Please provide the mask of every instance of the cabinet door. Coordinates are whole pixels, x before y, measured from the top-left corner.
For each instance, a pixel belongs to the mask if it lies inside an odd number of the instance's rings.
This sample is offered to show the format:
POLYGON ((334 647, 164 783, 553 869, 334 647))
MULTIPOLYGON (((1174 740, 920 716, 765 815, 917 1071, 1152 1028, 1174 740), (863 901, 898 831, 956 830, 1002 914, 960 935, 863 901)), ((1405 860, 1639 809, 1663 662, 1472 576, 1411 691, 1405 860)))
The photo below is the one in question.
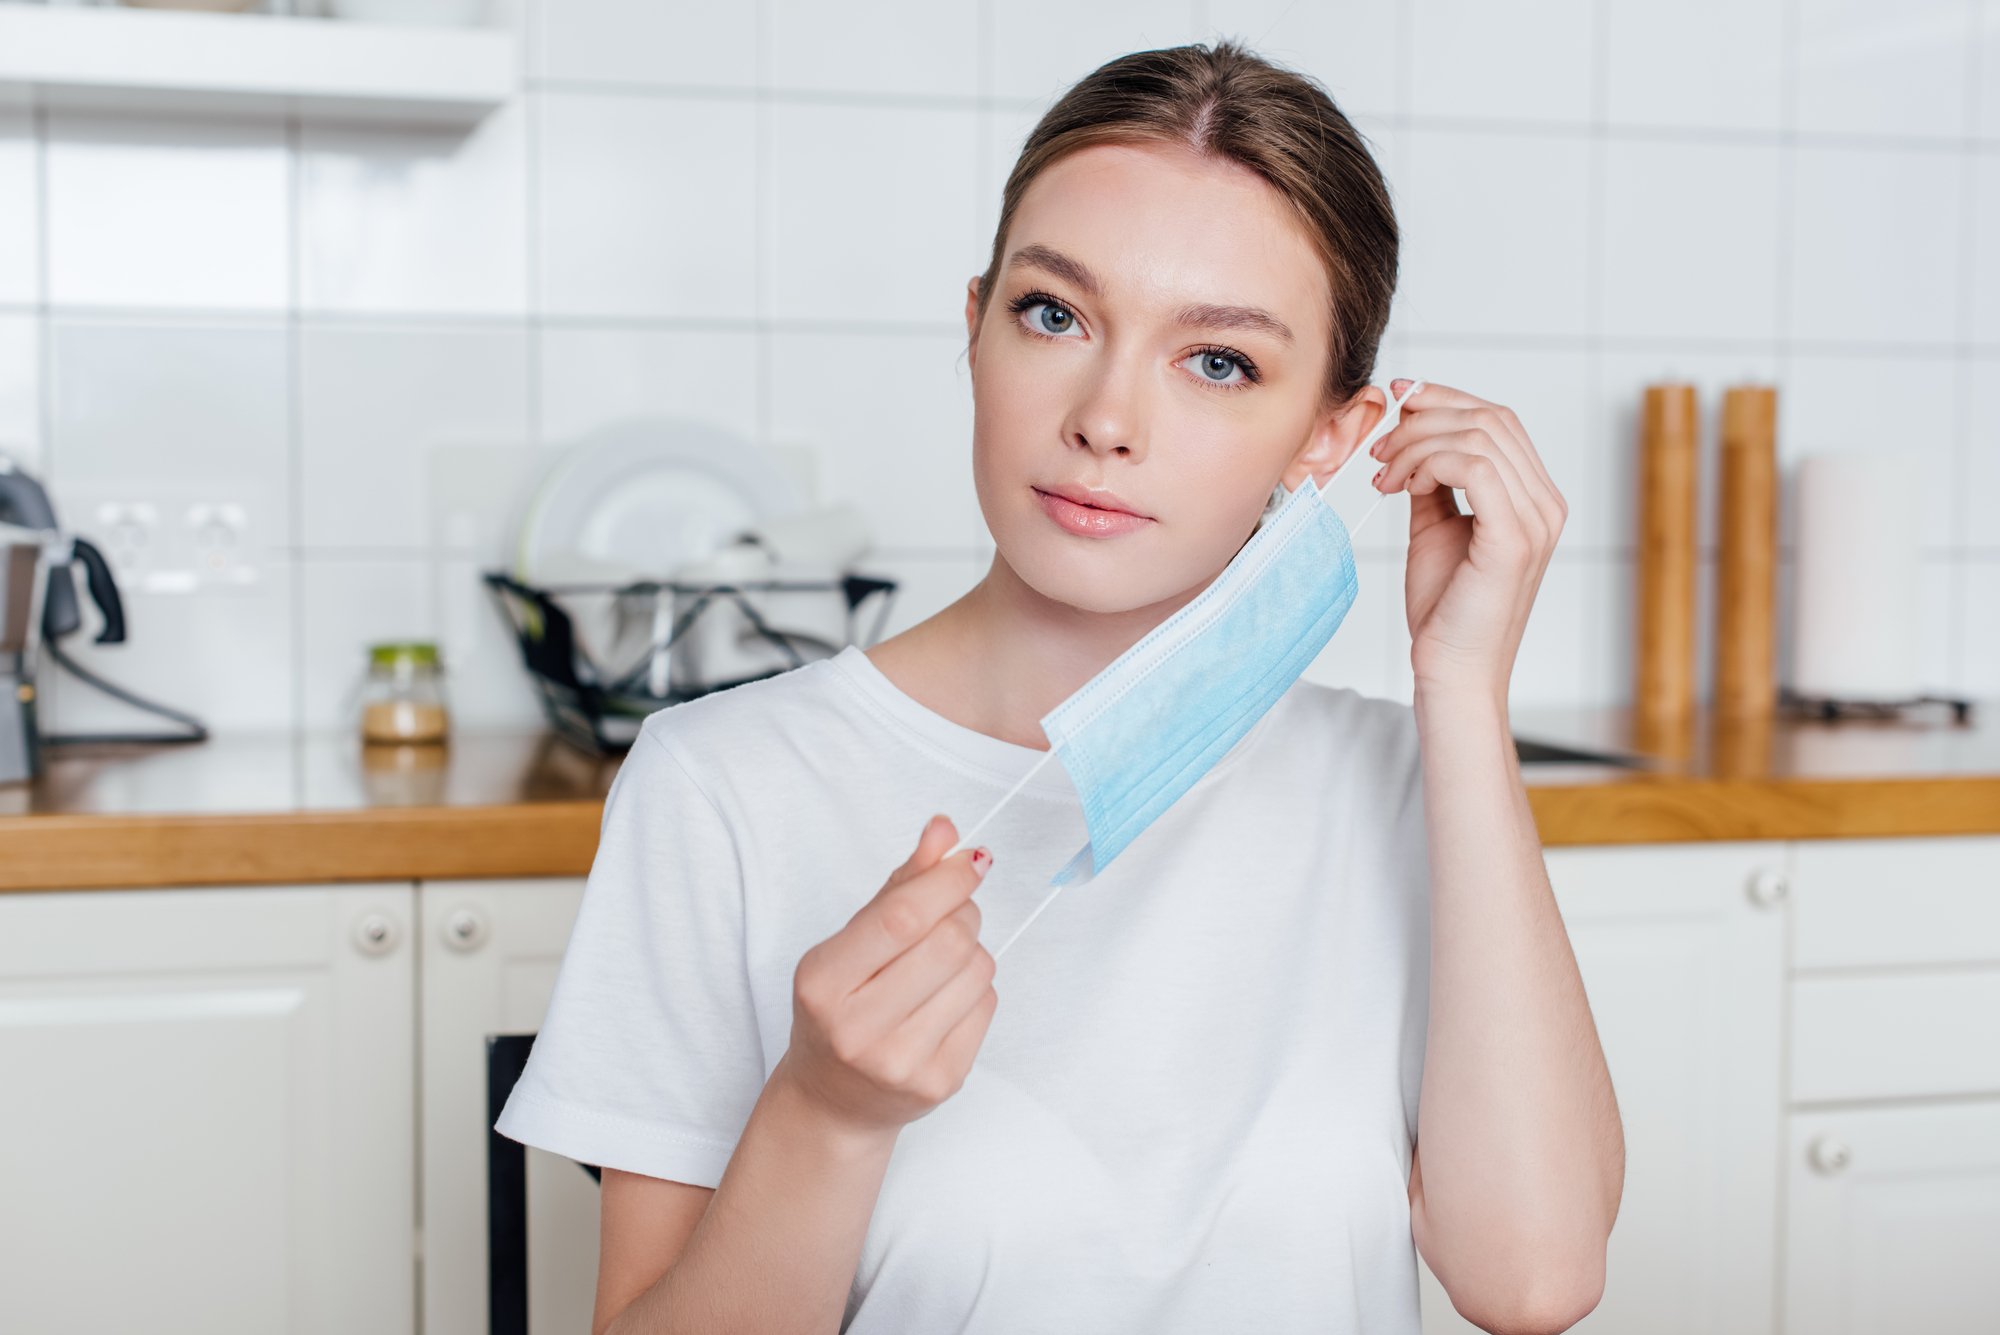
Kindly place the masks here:
POLYGON ((1791 1117, 1784 1329, 1797 1335, 1867 1335, 1887 1331, 1920 1331, 1927 1335, 1991 1335, 2000 1316, 2000 1112, 2000 1099, 1801 1113, 1791 1117))
MULTIPOLYGON (((536 1032, 547 1008, 585 883, 581 877, 431 882, 420 886, 422 930, 422 1083, 424 1287, 424 1335, 484 1335, 489 1330, 486 1159, 489 1129, 484 1043, 488 1034, 536 1032)), ((598 1186, 574 1161, 529 1148, 527 1166, 530 1331, 582 1331, 591 1328, 598 1260, 598 1186)))
POLYGON ((413 1331, 415 1322, 413 1073, 414 1049, 413 887, 396 885, 0 893, 0 1331, 180 1331, 193 1335, 413 1331))
MULTIPOLYGON (((1609 1244, 1605 1293, 1598 1307, 1573 1329, 1631 1335, 1741 1332, 1768 1335, 1773 1325, 1780 1148, 1786 848, 1780 844, 1719 843, 1550 849, 1545 858, 1612 1077, 1627 1144, 1622 1205, 1609 1244)), ((1426 1333, 1470 1331, 1427 1266, 1419 1266, 1426 1333)))

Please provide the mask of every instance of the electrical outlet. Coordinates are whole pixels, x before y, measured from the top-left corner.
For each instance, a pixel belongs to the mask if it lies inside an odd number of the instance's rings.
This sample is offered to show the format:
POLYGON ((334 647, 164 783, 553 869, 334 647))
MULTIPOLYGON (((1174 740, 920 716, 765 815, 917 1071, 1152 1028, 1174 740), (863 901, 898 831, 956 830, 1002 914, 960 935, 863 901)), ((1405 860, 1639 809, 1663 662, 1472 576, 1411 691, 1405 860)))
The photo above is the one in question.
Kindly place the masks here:
POLYGON ((58 516, 66 520, 65 529, 90 540, 103 552, 123 593, 182 594, 255 588, 264 579, 264 566, 276 557, 264 534, 261 516, 278 511, 272 488, 247 478, 210 478, 187 481, 145 478, 58 483, 51 491, 58 516))
POLYGON ((119 579, 143 580, 147 571, 159 563, 159 518, 157 508, 149 502, 106 501, 95 509, 96 532, 101 535, 100 547, 119 579))
POLYGON ((239 585, 254 583, 258 577, 256 567, 247 558, 248 515, 244 506, 235 502, 202 502, 190 504, 185 513, 185 527, 189 541, 195 578, 202 584, 239 585))

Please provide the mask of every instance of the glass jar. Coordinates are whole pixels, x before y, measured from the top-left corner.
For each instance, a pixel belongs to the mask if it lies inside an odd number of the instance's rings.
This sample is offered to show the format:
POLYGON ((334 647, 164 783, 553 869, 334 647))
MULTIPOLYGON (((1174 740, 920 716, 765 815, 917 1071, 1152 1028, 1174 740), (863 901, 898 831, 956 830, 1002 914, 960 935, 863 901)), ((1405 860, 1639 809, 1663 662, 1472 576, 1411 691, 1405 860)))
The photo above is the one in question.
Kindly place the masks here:
POLYGON ((442 669, 436 644, 429 642, 387 642, 370 646, 368 668, 361 695, 361 732, 364 743, 444 743, 448 737, 449 721, 442 669))

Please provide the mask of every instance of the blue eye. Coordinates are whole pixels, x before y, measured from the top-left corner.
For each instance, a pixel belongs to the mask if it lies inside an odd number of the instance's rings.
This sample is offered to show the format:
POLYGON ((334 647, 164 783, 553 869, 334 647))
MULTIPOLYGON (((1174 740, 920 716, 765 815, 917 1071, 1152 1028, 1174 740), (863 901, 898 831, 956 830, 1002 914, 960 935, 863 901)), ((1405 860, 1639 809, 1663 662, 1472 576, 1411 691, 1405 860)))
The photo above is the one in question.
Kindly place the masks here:
POLYGON ((1221 388, 1236 388, 1248 383, 1255 383, 1259 378, 1254 367, 1238 354, 1226 348, 1215 347, 1200 349, 1194 356, 1203 358, 1201 376, 1221 388), (1244 379, 1232 382, 1214 380, 1207 374, 1214 364, 1219 362, 1224 373, 1233 367, 1244 371, 1244 379))
POLYGON ((1036 306, 1047 307, 1044 315, 1036 321, 1041 327, 1033 331, 1058 336, 1075 327, 1075 316, 1059 303, 1043 294, 1028 293, 1010 303, 1009 310, 1017 316, 1026 310, 1036 306), (1045 322, 1049 319, 1049 313, 1054 313, 1057 323, 1052 327, 1045 322))
MULTIPOLYGON (((1251 359, 1235 350, 1221 346, 1203 346, 1187 359, 1203 358, 1202 369, 1195 373, 1206 387, 1224 390, 1243 389, 1262 382, 1262 375, 1251 359), (1208 373, 1218 365, 1226 373, 1232 366, 1242 372, 1242 377, 1233 381, 1218 380, 1208 373)), ((1070 337, 1069 331, 1076 327, 1075 316, 1065 305, 1045 292, 1032 291, 1012 299, 1007 308, 1017 319, 1027 311, 1037 307, 1045 308, 1042 314, 1022 326, 1032 335, 1059 340, 1070 337)))

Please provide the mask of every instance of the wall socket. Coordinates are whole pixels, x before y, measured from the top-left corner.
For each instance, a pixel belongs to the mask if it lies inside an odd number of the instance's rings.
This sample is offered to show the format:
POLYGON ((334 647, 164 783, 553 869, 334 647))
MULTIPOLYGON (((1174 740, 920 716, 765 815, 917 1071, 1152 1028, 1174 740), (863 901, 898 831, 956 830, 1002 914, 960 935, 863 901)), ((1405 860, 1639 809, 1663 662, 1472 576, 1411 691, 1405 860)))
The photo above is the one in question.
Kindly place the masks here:
POLYGON ((107 489, 92 488, 98 493, 79 509, 59 505, 59 513, 87 513, 88 523, 71 529, 100 547, 123 590, 150 593, 190 593, 207 589, 246 587, 260 581, 261 551, 255 542, 251 505, 242 499, 214 499, 193 495, 135 497, 104 494, 107 489))

